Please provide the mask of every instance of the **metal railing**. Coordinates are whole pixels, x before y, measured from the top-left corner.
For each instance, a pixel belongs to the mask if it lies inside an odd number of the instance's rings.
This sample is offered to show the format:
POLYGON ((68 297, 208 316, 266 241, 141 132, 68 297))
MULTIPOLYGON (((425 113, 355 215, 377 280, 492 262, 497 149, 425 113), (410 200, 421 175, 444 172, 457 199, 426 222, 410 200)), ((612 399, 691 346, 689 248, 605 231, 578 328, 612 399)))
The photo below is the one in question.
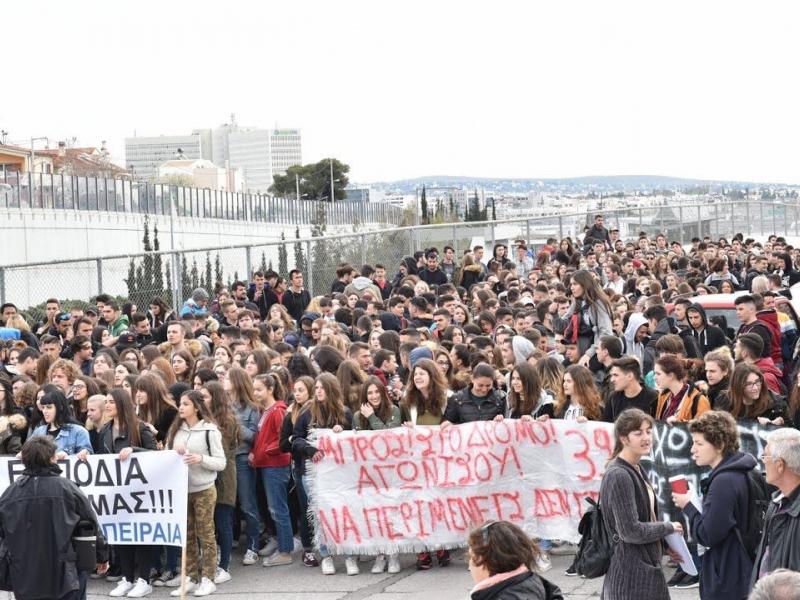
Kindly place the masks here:
MULTIPOLYGON (((143 214, 168 216, 172 210, 175 216, 295 225, 311 224, 320 208, 320 201, 291 198, 281 198, 263 194, 250 194, 136 181, 70 175, 23 172, 2 172, 0 176, 0 209, 41 209, 143 214)), ((349 201, 337 201, 332 205, 324 201, 329 226, 349 225, 355 222, 368 223, 401 224, 403 216, 403 209, 382 203, 368 203, 349 201)))
MULTIPOLYGON (((108 256, 30 264, 0 266, 0 302, 11 301, 22 307, 40 304, 49 297, 86 300, 102 292, 129 298, 140 306, 146 306, 153 296, 161 296, 176 307, 197 287, 212 287, 217 282, 228 284, 237 279, 246 280, 255 269, 271 267, 285 276, 291 268, 300 268, 306 275, 306 286, 315 295, 329 292, 338 266, 345 262, 358 266, 367 263, 384 265, 390 275, 396 271, 401 259, 419 249, 451 245, 459 258, 463 251, 477 243, 485 244, 487 260, 493 243, 523 240, 536 249, 550 238, 578 237, 597 211, 586 212, 548 216, 535 216, 504 221, 447 223, 439 225, 397 228, 276 242, 108 256)), ((794 204, 738 201, 729 203, 622 207, 603 209, 607 227, 619 228, 622 239, 633 240, 643 231, 651 236, 663 231, 668 239, 687 243, 694 237, 710 236, 715 239, 741 231, 745 236, 765 236, 771 234, 800 237, 800 206, 794 204)))

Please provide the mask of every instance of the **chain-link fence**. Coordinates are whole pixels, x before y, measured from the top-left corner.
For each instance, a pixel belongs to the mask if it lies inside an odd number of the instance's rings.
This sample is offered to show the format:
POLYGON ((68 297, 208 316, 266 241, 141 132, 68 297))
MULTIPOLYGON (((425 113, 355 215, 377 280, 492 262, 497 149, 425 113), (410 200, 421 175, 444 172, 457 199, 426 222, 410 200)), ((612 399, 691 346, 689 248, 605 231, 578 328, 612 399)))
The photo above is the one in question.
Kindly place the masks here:
MULTIPOLYGON (((304 272, 306 287, 315 295, 329 293, 338 265, 382 264, 390 276, 396 272, 401 259, 417 250, 435 247, 441 252, 445 246, 453 246, 458 260, 465 250, 479 244, 485 246, 485 261, 491 256, 494 243, 512 244, 521 239, 536 251, 550 238, 578 237, 591 222, 595 213, 591 212, 477 223, 463 222, 352 233, 257 244, 145 253, 33 264, 0 266, 0 303, 10 301, 21 307, 36 306, 52 296, 64 300, 87 300, 101 292, 128 298, 139 306, 145 306, 156 295, 177 307, 197 286, 212 290, 216 283, 229 284, 237 280, 248 280, 254 270, 271 268, 285 277, 291 269, 298 268, 304 272)), ((732 203, 603 209, 606 227, 619 229, 621 239, 630 240, 644 232, 651 236, 663 231, 669 240, 687 243, 694 237, 731 237, 735 231, 754 238, 773 234, 800 237, 800 205, 760 202, 736 202, 732 203)))

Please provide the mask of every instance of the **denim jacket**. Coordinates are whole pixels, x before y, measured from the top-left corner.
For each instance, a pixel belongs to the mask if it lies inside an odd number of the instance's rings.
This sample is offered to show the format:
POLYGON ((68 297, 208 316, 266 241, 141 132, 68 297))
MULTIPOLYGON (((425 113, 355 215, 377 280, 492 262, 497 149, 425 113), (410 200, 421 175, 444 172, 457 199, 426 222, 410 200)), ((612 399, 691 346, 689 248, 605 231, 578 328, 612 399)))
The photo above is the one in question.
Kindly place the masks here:
POLYGON ((237 405, 235 413, 240 427, 240 443, 235 454, 238 456, 243 454, 248 455, 252 448, 258 430, 258 426, 260 419, 260 414, 258 410, 248 406, 242 407, 237 405))
MULTIPOLYGON (((54 440, 58 451, 62 451, 69 455, 74 455, 84 449, 92 454, 93 450, 90 440, 88 431, 83 427, 77 424, 67 424, 62 426, 54 440)), ((34 429, 32 436, 46 436, 49 424, 42 424, 34 429)))

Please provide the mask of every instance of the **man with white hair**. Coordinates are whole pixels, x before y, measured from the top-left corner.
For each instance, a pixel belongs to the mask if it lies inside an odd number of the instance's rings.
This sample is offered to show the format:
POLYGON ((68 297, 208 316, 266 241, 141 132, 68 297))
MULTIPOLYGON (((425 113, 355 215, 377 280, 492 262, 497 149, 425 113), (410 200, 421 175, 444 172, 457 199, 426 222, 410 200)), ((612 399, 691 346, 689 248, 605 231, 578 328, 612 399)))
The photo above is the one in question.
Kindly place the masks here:
POLYGON ((767 482, 778 488, 766 513, 763 535, 756 554, 751 582, 751 587, 760 579, 769 573, 778 569, 800 570, 800 489, 800 431, 788 427, 771 432, 767 439, 767 444, 763 453, 767 482))
POLYGON ((748 600, 795 600, 799 597, 800 591, 800 573, 784 569, 778 569, 759 580, 749 597, 748 600))

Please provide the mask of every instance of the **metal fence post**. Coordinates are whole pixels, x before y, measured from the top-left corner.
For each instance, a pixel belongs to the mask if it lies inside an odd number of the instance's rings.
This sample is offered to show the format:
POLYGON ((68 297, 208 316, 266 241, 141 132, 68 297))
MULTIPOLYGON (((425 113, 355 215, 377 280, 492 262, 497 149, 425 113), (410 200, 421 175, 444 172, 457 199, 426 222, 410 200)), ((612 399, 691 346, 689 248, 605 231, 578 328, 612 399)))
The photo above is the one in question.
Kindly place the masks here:
POLYGON ((526 245, 531 245, 531 241, 530 220, 526 219, 525 223, 526 231, 526 245))
POLYGON ((558 219, 558 223, 559 239, 560 240, 564 239, 563 228, 563 217, 559 215, 558 219))
POLYGON ((715 234, 714 236, 717 240, 720 236, 719 227, 719 205, 715 203, 714 206, 715 211, 714 212, 714 216, 715 234))
POLYGON ((245 249, 245 255, 246 275, 249 279, 251 277, 253 272, 252 267, 252 258, 251 256, 252 246, 246 246, 245 249))
MULTIPOLYGON (((684 231, 683 210, 683 206, 679 204, 679 215, 680 233, 679 240, 682 246, 684 242, 684 231)), ((666 237, 669 239, 669 236, 666 237)), ((660 233, 664 233, 663 231, 660 233)))
POLYGON ((415 230, 416 229, 413 228, 409 229, 409 242, 410 240, 409 255, 412 256, 414 255, 416 244, 415 237, 415 230))
POLYGON ((495 234, 495 224, 493 220, 490 225, 490 226, 492 245, 493 247, 496 243, 495 234))
POLYGON ((173 252, 172 259, 173 263, 171 272, 173 281, 172 289, 173 293, 172 303, 173 301, 173 309, 178 314, 182 305, 181 294, 182 287, 181 274, 181 267, 180 252, 173 252))
POLYGON ((763 202, 759 202, 760 223, 760 227, 759 232, 760 230, 761 235, 764 235, 764 206, 763 202))
POLYGON ((102 274, 103 262, 101 258, 96 259, 97 279, 97 284, 98 294, 103 294, 103 278, 102 274))
POLYGON ((361 236, 361 264, 363 265, 367 264, 367 257, 366 259, 367 251, 366 245, 367 243, 366 234, 362 232, 361 236))
POLYGON ((749 200, 745 202, 746 216, 746 218, 745 223, 747 223, 749 228, 751 226, 750 215, 750 204, 749 200))
POLYGON ((772 212, 772 216, 773 226, 771 234, 776 234, 777 236, 776 215, 776 204, 773 200, 772 206, 771 204, 772 212))
POLYGON ((311 240, 310 239, 306 241, 307 271, 306 276, 307 274, 308 285, 307 287, 313 297, 314 293, 314 268, 312 252, 311 240))
POLYGON ((5 269, 2 267, 0 267, 0 304, 4 304, 6 302, 5 285, 5 269))
POLYGON ((457 226, 453 223, 452 230, 452 243, 456 256, 458 256, 459 249, 458 247, 457 226))
POLYGON ((702 223, 701 205, 697 205, 697 227, 698 225, 697 237, 701 239, 703 238, 702 223))

